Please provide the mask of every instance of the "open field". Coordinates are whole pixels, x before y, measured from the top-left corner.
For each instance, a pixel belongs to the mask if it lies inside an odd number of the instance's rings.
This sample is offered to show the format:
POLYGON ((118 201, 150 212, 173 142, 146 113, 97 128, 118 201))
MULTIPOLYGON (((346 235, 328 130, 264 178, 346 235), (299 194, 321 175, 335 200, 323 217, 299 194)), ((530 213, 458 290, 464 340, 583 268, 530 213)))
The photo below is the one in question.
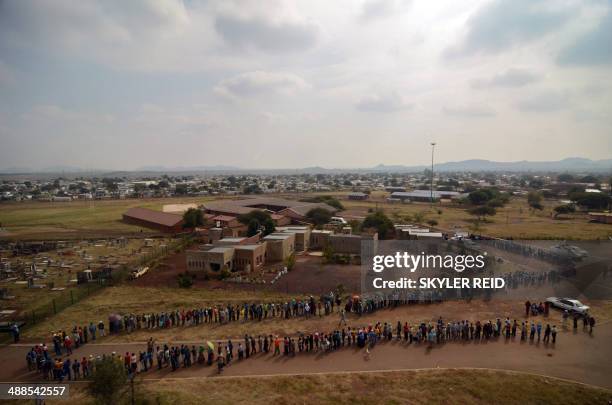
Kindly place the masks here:
POLYGON ((292 376, 216 381, 213 385, 201 380, 190 380, 177 383, 169 381, 158 384, 147 384, 145 388, 147 393, 161 399, 163 403, 175 404, 208 403, 230 404, 237 403, 262 404, 274 403, 283 404, 305 403, 332 404, 378 403, 397 404, 409 402, 426 404, 437 403, 457 404, 462 403, 487 404, 493 401, 506 404, 531 402, 552 403, 592 403, 609 400, 612 395, 609 391, 541 377, 500 372, 456 370, 427 370, 429 371, 321 375, 311 376, 292 376))
MULTIPOLYGON (((413 222, 406 216, 412 216, 416 213, 424 213, 423 223, 431 219, 438 221, 438 228, 447 231, 461 230, 505 238, 532 239, 604 239, 612 235, 612 226, 607 224, 589 223, 586 214, 577 213, 564 219, 551 219, 551 210, 557 203, 553 201, 544 201, 544 211, 534 211, 529 209, 524 198, 513 197, 507 206, 498 209, 497 215, 481 223, 476 229, 474 217, 467 213, 465 207, 454 205, 435 205, 432 210, 428 203, 392 204, 386 202, 386 193, 374 192, 370 201, 355 201, 347 200, 344 193, 283 194, 275 196, 290 198, 304 198, 309 196, 327 194, 338 196, 347 209, 340 214, 350 218, 364 218, 370 209, 382 209, 396 222, 413 222)), ((221 197, 187 197, 183 198, 76 201, 64 203, 38 202, 14 203, 0 203, 0 222, 4 231, 0 233, 0 238, 9 239, 58 239, 118 236, 141 236, 153 233, 153 231, 121 222, 121 215, 129 208, 137 206, 160 210, 164 204, 195 203, 217 199, 221 197)))
POLYGON ((406 204, 396 203, 390 204, 380 197, 375 197, 369 201, 359 201, 341 200, 346 209, 341 215, 350 218, 362 218, 367 215, 369 209, 382 209, 395 222, 411 223, 414 214, 424 214, 423 224, 432 219, 439 223, 436 227, 444 231, 450 231, 461 230, 495 237, 521 239, 548 239, 567 240, 580 239, 586 240, 605 239, 612 235, 612 228, 609 224, 589 223, 587 215, 578 213, 565 219, 553 219, 551 216, 552 208, 559 203, 548 201, 543 201, 544 209, 540 211, 530 210, 524 198, 513 197, 505 207, 498 208, 495 216, 487 218, 487 222, 481 222, 476 229, 475 218, 466 212, 466 208, 456 205, 435 204, 433 210, 428 203, 416 203, 406 204))
MULTIPOLYGON (((443 403, 448 404, 488 404, 492 403, 515 404, 538 403, 579 404, 607 403, 612 397, 612 393, 608 390, 552 378, 516 372, 458 369, 403 371, 372 373, 341 373, 331 374, 238 378, 219 378, 212 381, 206 378, 147 381, 136 384, 136 398, 145 398, 151 403, 167 405, 212 404, 373 404, 377 403, 394 404, 410 403, 417 404, 443 403)), ((71 403, 94 403, 83 384, 71 385, 71 403)), ((129 403, 129 395, 124 395, 124 403, 129 403)), ((65 403, 61 401, 46 401, 50 404, 65 403)))
POLYGON ((205 197, 193 198, 137 199, 58 202, 39 202, 5 203, 0 204, 0 223, 5 232, 0 232, 0 238, 7 239, 66 239, 123 236, 141 236, 155 233, 155 231, 122 222, 122 214, 128 209, 134 207, 144 207, 161 211, 163 204, 172 204, 201 202, 212 199, 205 197))

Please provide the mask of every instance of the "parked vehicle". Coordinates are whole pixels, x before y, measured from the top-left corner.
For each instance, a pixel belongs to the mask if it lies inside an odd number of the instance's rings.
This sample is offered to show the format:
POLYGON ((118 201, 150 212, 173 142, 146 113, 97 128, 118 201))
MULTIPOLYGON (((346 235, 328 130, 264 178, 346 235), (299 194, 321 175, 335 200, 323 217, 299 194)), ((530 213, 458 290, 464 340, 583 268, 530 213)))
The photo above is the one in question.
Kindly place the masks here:
POLYGON ((585 315, 589 310, 589 306, 584 305, 579 301, 574 299, 566 298, 550 297, 545 300, 552 306, 560 309, 569 311, 571 313, 576 313, 581 315, 585 315))
POLYGON ((338 225, 346 225, 348 224, 346 220, 342 217, 331 217, 330 222, 331 224, 338 225))

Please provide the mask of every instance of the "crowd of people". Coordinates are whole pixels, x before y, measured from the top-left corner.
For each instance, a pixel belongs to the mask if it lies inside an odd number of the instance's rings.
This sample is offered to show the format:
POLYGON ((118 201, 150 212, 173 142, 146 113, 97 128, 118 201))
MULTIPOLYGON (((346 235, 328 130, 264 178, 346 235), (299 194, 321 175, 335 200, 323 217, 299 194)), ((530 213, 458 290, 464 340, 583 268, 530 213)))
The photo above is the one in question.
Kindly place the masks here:
MULTIPOLYGON (((152 369, 168 369, 172 371, 197 365, 216 365, 219 372, 234 362, 248 359, 258 354, 264 355, 293 357, 299 354, 332 352, 345 347, 363 348, 368 356, 378 343, 394 340, 402 341, 407 345, 424 345, 428 347, 455 342, 486 342, 499 340, 537 343, 554 346, 557 342, 558 332, 557 325, 536 320, 517 320, 508 318, 482 321, 458 320, 446 322, 441 317, 435 322, 412 323, 398 321, 394 324, 389 322, 379 322, 373 325, 354 327, 349 326, 345 316, 346 310, 340 310, 340 323, 333 330, 308 333, 302 332, 292 336, 260 335, 256 337, 246 334, 243 339, 209 342, 199 345, 160 345, 150 338, 145 349, 137 352, 127 352, 123 355, 112 353, 110 357, 122 363, 129 375, 146 372, 152 369)), ((38 371, 43 379, 61 381, 88 378, 95 367, 96 362, 105 359, 106 355, 79 358, 73 355, 72 348, 66 347, 64 360, 60 344, 61 334, 53 342, 55 354, 51 355, 46 344, 35 345, 26 356, 28 370, 38 371)), ((63 339, 71 339, 68 335, 63 339)))
MULTIPOLYGON (((261 321, 266 319, 279 318, 286 319, 300 317, 324 316, 334 312, 334 308, 339 306, 341 302, 340 298, 331 293, 318 299, 311 296, 306 298, 280 302, 225 304, 206 307, 137 314, 127 314, 122 316, 113 314, 109 316, 109 333, 131 332, 141 329, 158 329, 205 324, 224 324, 233 322, 261 321)), ((102 326, 104 322, 100 321, 98 327, 102 326)))

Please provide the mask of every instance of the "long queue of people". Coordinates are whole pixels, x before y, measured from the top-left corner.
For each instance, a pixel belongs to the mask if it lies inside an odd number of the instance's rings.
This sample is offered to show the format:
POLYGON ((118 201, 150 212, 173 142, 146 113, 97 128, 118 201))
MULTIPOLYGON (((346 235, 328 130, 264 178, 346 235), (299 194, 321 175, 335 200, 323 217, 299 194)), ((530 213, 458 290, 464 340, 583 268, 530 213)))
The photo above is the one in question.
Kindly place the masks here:
POLYGON ((321 316, 328 315, 334 312, 334 308, 340 305, 341 299, 330 294, 317 299, 311 296, 305 299, 294 299, 284 302, 251 303, 218 305, 200 308, 184 309, 179 309, 163 312, 155 312, 139 314, 129 314, 121 316, 115 315, 109 316, 109 333, 117 333, 124 331, 128 333, 140 329, 157 329, 217 323, 222 324, 234 322, 260 321, 275 318, 286 318, 321 316))
MULTIPOLYGON (((554 346, 557 342, 558 330, 556 325, 539 321, 521 321, 499 318, 494 321, 481 321, 459 320, 445 323, 441 317, 435 322, 411 323, 398 321, 394 324, 389 322, 379 322, 373 325, 357 327, 348 326, 342 310, 339 325, 333 330, 324 332, 300 333, 295 336, 287 336, 261 335, 256 337, 246 334, 243 339, 209 342, 199 345, 186 345, 174 346, 166 344, 159 345, 151 338, 148 342, 145 350, 134 352, 127 352, 123 355, 112 353, 110 357, 115 358, 125 366, 126 372, 132 374, 168 368, 172 371, 197 365, 217 366, 220 373, 225 367, 235 361, 243 361, 258 354, 265 355, 292 357, 303 353, 326 353, 346 347, 365 348, 368 354, 378 343, 393 340, 402 341, 407 345, 437 345, 455 342, 486 342, 499 340, 537 343, 554 346)), ((43 379, 53 379, 57 380, 87 378, 91 373, 96 361, 105 357, 101 356, 94 357, 72 358, 71 351, 63 361, 60 355, 52 359, 47 345, 41 344, 32 348, 26 357, 28 370, 38 370, 43 379)))
POLYGON ((195 326, 203 324, 225 324, 231 322, 261 321, 267 319, 306 317, 305 318, 326 316, 332 314, 340 304, 340 298, 331 293, 317 300, 311 296, 305 299, 295 299, 285 302, 251 303, 218 305, 199 309, 183 309, 157 313, 131 314, 122 316, 116 315, 109 315, 108 324, 101 320, 95 324, 91 321, 88 325, 74 326, 70 331, 62 330, 53 332, 52 337, 53 350, 56 356, 60 356, 64 353, 70 355, 74 349, 91 341, 96 341, 97 337, 103 337, 107 334, 129 333, 143 329, 162 329, 178 327, 195 326))
MULTIPOLYGON (((71 354, 73 349, 107 334, 128 333, 139 330, 148 330, 194 326, 205 324, 223 324, 233 322, 262 321, 268 319, 284 319, 300 317, 322 317, 338 312, 345 321, 347 313, 353 313, 359 316, 372 313, 378 310, 413 304, 441 302, 442 298, 433 291, 423 291, 418 294, 394 291, 386 294, 378 293, 356 296, 349 296, 344 305, 341 305, 342 300, 339 295, 329 294, 317 299, 311 296, 305 299, 294 299, 290 301, 278 303, 271 302, 255 304, 251 303, 218 305, 199 309, 185 309, 156 313, 133 314, 121 316, 117 315, 110 315, 108 325, 101 321, 82 326, 74 326, 70 332, 60 331, 53 334, 52 342, 55 355, 71 354)), ((541 304, 526 302, 526 316, 541 314, 548 315, 549 310, 548 303, 541 304)), ((585 322, 594 324, 594 320, 589 317, 585 322)))

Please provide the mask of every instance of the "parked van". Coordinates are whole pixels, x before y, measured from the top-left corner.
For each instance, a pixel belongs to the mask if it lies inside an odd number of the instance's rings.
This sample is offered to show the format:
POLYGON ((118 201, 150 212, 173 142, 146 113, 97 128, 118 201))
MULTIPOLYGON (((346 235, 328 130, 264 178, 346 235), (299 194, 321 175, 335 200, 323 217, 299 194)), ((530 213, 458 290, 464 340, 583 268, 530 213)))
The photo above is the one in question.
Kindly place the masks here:
POLYGON ((330 222, 331 224, 338 225, 346 225, 348 224, 346 220, 342 217, 331 217, 330 222))

